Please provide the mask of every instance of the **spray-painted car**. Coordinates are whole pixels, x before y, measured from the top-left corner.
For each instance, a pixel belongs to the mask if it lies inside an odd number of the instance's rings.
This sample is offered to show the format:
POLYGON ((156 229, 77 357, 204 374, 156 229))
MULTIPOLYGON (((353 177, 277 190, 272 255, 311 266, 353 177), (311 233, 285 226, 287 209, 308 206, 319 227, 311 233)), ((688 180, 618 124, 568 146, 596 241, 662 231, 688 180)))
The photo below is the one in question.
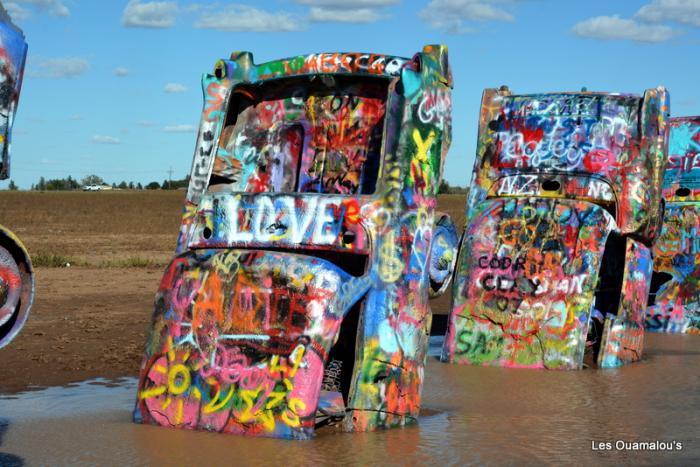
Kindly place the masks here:
MULTIPOLYGON (((17 237, 5 227, 0 225, 0 348, 10 343, 22 328, 29 314, 34 296, 34 279, 32 267, 28 252, 17 237)), ((0 180, 8 179, 10 172, 10 147, 12 127, 20 92, 27 49, 27 44, 21 30, 14 25, 4 8, 0 4, 0 150, 1 154, 0 167, 0 180)))
POLYGON ((700 238, 698 234, 700 230, 700 117, 678 117, 670 119, 668 127, 669 135, 668 161, 663 181, 663 196, 666 203, 663 227, 659 238, 655 245, 654 270, 650 294, 650 305, 647 311, 646 329, 650 331, 700 334, 700 238))
POLYGON ((644 316, 652 265, 650 247, 660 229, 660 184, 666 151, 665 124, 669 108, 669 96, 663 88, 647 90, 643 96, 600 93, 560 93, 513 96, 507 88, 485 90, 482 101, 477 153, 467 210, 467 223, 457 261, 452 308, 442 355, 443 361, 498 366, 558 369, 581 369, 587 354, 586 363, 609 368, 639 359, 642 353, 644 316))
POLYGON ((412 59, 377 54, 324 53, 255 64, 251 54, 243 51, 217 63, 213 73, 202 78, 205 101, 177 251, 161 282, 139 383, 135 420, 142 423, 242 434, 296 438, 312 437, 316 424, 335 419, 347 431, 361 431, 406 424, 418 416, 431 317, 427 298, 447 287, 456 255, 457 234, 448 216, 435 214, 437 188, 450 139, 451 79, 445 46, 427 46, 412 59))

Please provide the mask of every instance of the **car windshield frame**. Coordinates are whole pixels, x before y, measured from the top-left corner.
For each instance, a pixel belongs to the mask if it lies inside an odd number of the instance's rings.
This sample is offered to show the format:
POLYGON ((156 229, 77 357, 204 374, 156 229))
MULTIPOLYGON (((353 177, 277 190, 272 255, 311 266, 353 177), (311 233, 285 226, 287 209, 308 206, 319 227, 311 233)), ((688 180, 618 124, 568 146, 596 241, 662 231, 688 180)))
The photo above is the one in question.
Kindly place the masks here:
POLYGON ((241 82, 233 86, 226 104, 226 110, 207 187, 208 193, 329 194, 351 196, 376 194, 379 187, 386 144, 385 137, 392 77, 349 74, 313 74, 270 79, 257 82, 241 82), (241 138, 246 138, 246 129, 254 133, 249 146, 241 145, 241 138), (322 111, 327 119, 309 123, 309 116, 313 121, 322 111), (339 147, 332 142, 333 138, 347 144, 339 147), (270 183, 276 176, 277 186, 270 183), (272 123, 270 116, 278 120, 272 123), (285 144, 285 150, 278 151, 285 144))

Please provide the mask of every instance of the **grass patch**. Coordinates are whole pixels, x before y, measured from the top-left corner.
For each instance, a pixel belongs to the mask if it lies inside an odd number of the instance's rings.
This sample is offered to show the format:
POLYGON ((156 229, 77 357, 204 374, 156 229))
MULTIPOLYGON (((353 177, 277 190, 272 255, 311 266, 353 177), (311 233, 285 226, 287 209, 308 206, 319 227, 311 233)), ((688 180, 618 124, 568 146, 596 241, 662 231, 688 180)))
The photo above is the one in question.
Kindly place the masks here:
POLYGON ((137 256, 130 256, 132 257, 114 259, 104 260, 98 264, 98 267, 105 268, 146 268, 164 266, 165 263, 148 258, 137 256))
POLYGON ((165 262, 144 257, 138 256, 132 256, 125 258, 120 258, 108 259, 97 262, 91 262, 87 261, 83 258, 77 258, 66 255, 54 253, 39 252, 31 255, 31 260, 34 267, 50 267, 54 268, 65 267, 77 267, 118 268, 148 268, 165 266, 165 262))
POLYGON ((79 261, 71 257, 64 255, 55 253, 39 252, 40 253, 31 254, 31 262, 34 267, 65 267, 81 265, 79 261))

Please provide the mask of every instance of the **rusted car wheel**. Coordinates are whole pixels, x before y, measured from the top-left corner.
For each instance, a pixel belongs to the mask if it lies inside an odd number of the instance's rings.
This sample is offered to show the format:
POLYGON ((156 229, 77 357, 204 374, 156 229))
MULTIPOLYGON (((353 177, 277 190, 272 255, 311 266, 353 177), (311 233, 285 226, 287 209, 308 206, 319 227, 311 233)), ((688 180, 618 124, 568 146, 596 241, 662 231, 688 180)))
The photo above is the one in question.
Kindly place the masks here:
POLYGON ((32 304, 34 291, 34 279, 31 264, 25 249, 21 244, 14 240, 9 232, 0 232, 0 349, 8 344, 17 334, 21 329, 26 321, 32 304))

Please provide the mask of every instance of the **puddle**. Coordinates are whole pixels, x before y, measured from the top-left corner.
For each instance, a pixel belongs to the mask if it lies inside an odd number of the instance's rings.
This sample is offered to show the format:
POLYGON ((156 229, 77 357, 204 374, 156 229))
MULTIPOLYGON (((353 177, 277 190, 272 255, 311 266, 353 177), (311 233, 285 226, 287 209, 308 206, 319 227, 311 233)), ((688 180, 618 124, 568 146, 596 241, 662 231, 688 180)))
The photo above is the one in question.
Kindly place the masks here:
POLYGON ((117 380, 110 380, 99 378, 79 383, 75 383, 60 387, 54 387, 39 389, 11 395, 0 395, 0 417, 8 419, 50 419, 86 415, 97 412, 119 410, 132 404, 136 393, 137 378, 124 378, 117 380))
POLYGON ((444 336, 430 336, 428 353, 428 357, 434 357, 439 359, 442 351, 442 347, 444 339, 444 336))
POLYGON ((319 430, 316 440, 298 441, 250 438, 131 424, 131 416, 136 390, 136 379, 130 378, 115 381, 103 379, 10 395, 0 395, 0 465, 185 465, 196 464, 229 465, 235 457, 235 465, 283 464, 411 464, 436 463, 452 465, 586 462, 636 464, 700 464, 700 339, 696 336, 650 335, 646 343, 647 358, 642 363, 615 370, 588 370, 573 372, 550 372, 446 365, 436 360, 443 342, 440 336, 431 337, 420 423, 401 429, 351 434, 319 430), (592 451, 591 442, 681 441, 682 451, 592 451))

